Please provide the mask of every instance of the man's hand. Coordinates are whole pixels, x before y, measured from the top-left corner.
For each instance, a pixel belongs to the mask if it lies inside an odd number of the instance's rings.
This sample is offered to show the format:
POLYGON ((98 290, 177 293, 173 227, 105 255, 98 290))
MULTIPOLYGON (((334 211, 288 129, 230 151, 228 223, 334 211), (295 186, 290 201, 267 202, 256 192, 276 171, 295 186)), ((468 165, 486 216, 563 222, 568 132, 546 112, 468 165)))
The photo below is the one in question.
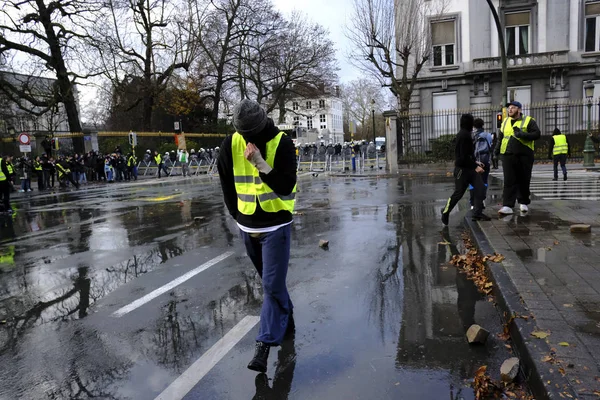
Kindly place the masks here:
POLYGON ((516 138, 520 138, 521 137, 523 132, 522 131, 520 128, 516 127, 514 127, 514 135, 516 138))
POLYGON ((263 158, 261 154, 259 149, 252 143, 248 143, 246 148, 244 152, 244 157, 254 166, 261 172, 267 175, 272 169, 268 164, 263 158))
POLYGON ((478 166, 477 165, 476 170, 475 168, 476 173, 481 174, 485 171, 484 170, 482 167, 478 166))
POLYGON ((477 165, 481 167, 482 168, 486 167, 485 166, 482 162, 478 161, 476 161, 477 165))

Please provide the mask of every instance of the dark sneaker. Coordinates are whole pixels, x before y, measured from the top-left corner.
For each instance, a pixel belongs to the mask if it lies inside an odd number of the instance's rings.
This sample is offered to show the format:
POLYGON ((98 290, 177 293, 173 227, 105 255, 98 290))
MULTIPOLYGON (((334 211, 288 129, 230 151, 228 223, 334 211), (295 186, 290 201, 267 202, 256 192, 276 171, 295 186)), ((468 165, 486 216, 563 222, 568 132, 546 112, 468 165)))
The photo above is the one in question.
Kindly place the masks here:
POLYGON ((563 181, 567 181, 567 176, 566 173, 563 177, 563 181))
POLYGON ((491 219, 490 217, 484 214, 481 214, 477 215, 473 215, 472 218, 473 221, 490 221, 491 219))
POLYGON ((267 371, 268 358, 269 354, 270 346, 263 342, 256 342, 255 351, 254 357, 248 365, 248 369, 264 373, 267 371))
POLYGON ((446 226, 448 225, 449 221, 449 213, 444 213, 444 209, 442 209, 441 212, 442 213, 441 217, 442 223, 446 226))
POLYGON ((552 179, 552 181, 556 181, 559 179, 556 177, 552 179))

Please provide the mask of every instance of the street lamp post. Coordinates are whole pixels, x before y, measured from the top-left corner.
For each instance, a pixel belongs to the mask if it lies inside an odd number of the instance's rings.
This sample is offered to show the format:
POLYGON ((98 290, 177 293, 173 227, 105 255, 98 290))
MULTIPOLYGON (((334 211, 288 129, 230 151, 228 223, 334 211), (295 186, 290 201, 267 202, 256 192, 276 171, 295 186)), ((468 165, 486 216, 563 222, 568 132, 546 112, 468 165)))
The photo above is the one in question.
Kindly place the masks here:
POLYGON ((595 165, 594 161, 595 149, 591 136, 591 122, 592 114, 591 116, 592 100, 594 92, 594 85, 592 81, 587 81, 584 85, 585 94, 587 101, 587 134, 584 146, 584 160, 583 167, 594 167, 595 165))
POLYGON ((371 101, 372 123, 373 135, 373 143, 376 147, 375 132, 375 101, 373 98, 371 101))

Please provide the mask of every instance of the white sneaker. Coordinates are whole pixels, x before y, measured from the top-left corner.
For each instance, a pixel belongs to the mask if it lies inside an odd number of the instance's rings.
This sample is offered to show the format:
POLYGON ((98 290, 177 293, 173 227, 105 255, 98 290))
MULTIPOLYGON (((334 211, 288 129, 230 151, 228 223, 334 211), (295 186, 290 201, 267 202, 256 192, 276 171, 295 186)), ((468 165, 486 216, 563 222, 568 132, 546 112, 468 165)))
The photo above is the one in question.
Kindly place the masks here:
POLYGON ((470 209, 473 210, 474 208, 473 204, 472 206, 471 204, 470 209))
POLYGON ((524 204, 520 204, 520 211, 523 212, 528 212, 528 206, 524 204))
POLYGON ((513 214, 513 212, 512 208, 505 206, 504 206, 497 212, 500 214, 508 215, 513 214))

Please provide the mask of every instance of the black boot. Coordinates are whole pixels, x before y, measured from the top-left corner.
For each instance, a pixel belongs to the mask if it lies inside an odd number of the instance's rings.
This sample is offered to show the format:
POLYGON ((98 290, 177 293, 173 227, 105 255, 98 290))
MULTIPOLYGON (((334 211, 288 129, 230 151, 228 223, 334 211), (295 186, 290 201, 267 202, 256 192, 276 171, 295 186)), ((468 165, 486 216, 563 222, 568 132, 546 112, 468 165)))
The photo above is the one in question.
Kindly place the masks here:
POLYGON ((265 373, 267 370, 268 359, 270 347, 269 345, 263 342, 256 342, 255 351, 254 357, 248 365, 248 369, 253 370, 259 372, 265 373))
POLYGON ((288 323, 285 334, 284 338, 289 339, 289 338, 293 338, 295 334, 295 323, 293 313, 292 311, 288 319, 288 323))

